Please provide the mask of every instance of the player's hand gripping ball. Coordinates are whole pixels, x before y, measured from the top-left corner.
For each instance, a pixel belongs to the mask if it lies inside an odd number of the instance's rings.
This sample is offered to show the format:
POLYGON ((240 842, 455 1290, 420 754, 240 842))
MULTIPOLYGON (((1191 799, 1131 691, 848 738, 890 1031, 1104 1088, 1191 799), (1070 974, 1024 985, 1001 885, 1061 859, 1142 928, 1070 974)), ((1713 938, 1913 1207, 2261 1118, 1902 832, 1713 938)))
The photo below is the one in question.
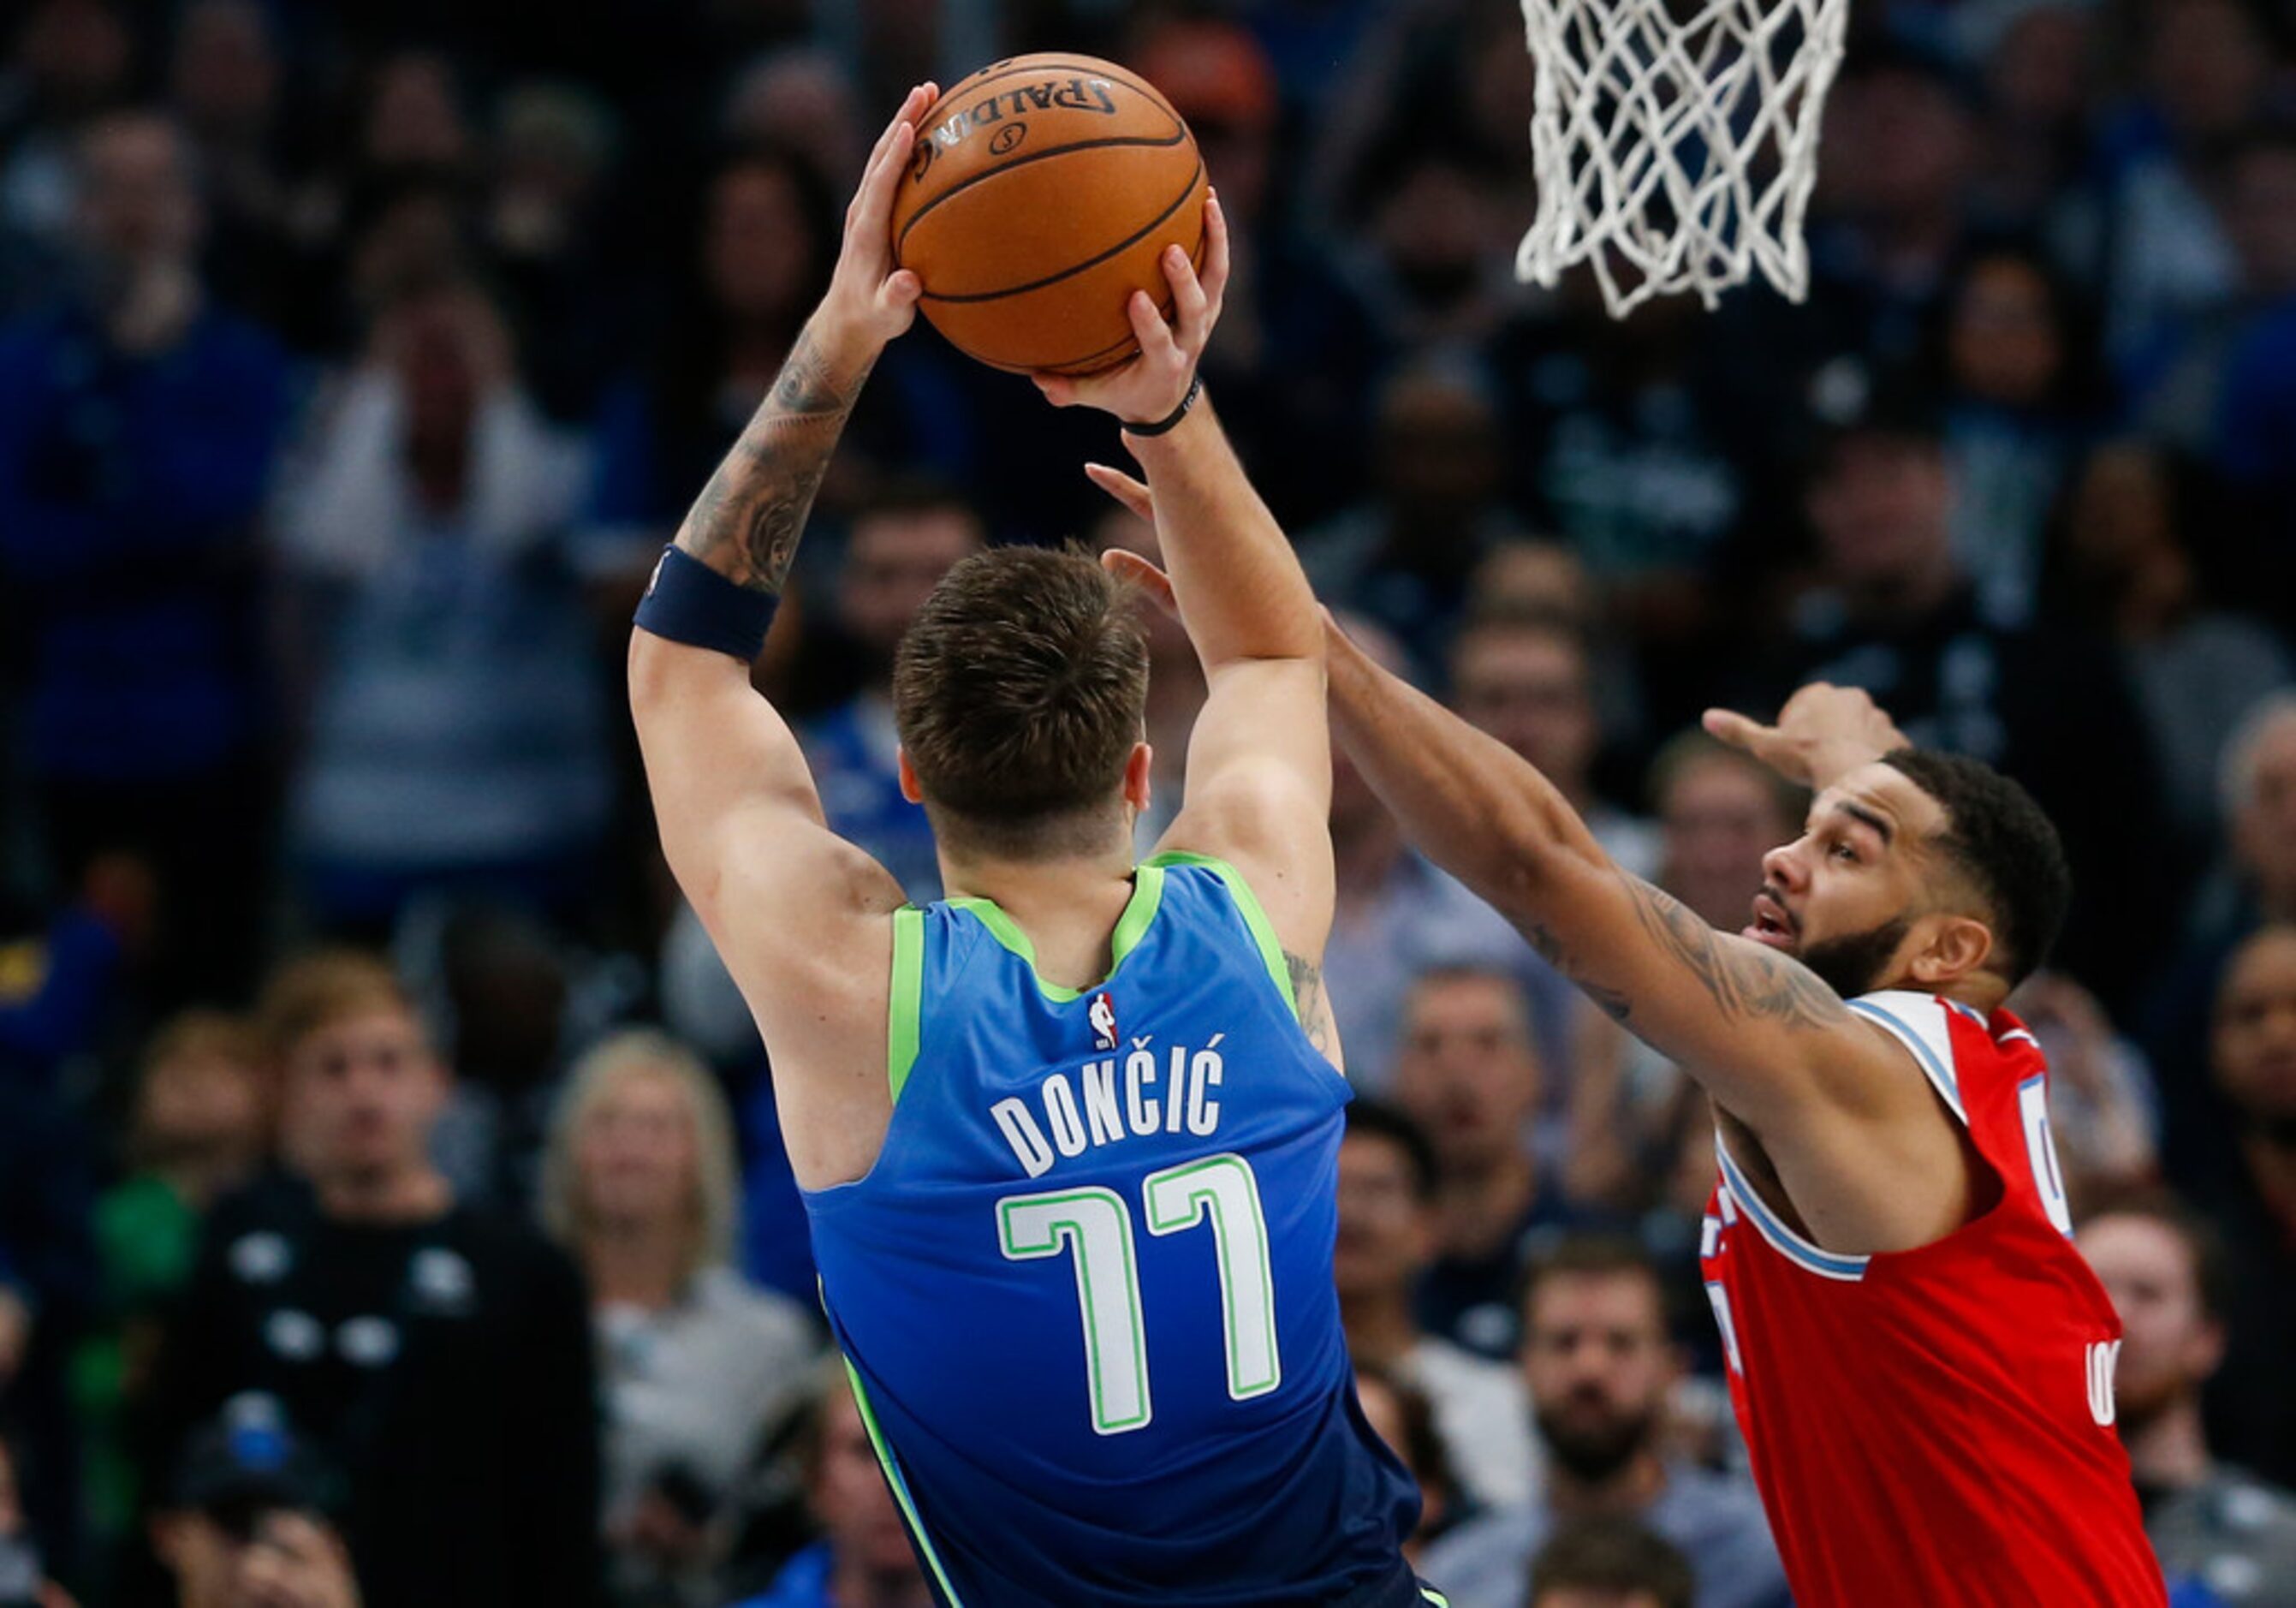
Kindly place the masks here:
POLYGON ((955 86, 922 116, 908 168, 894 197, 891 222, 893 263, 921 276, 923 314, 957 348, 994 367, 1079 376, 1117 366, 1139 349, 1126 308, 1134 291, 1145 291, 1168 316, 1173 295, 1159 259, 1176 242, 1201 265, 1208 175, 1185 122, 1153 87, 1117 64, 1086 56, 1053 53, 1018 57, 993 64, 955 86))

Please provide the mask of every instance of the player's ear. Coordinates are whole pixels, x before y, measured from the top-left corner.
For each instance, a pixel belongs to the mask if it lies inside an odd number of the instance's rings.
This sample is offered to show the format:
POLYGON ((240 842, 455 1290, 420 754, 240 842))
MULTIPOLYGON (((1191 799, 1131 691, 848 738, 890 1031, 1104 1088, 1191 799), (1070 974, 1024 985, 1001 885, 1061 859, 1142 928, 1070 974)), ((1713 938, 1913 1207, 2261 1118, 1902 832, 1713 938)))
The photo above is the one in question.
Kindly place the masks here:
POLYGON ((1915 980, 1936 988, 1980 970, 1992 953, 1993 936, 1986 923, 1967 915, 1940 913, 1924 918, 1921 925, 1928 929, 1911 961, 1911 971, 1915 980))
POLYGON ((921 788, 905 748, 897 750, 898 785, 903 797, 913 804, 922 805, 923 800, 921 788))
POLYGON ((1123 792, 1126 801, 1138 814, 1144 815, 1150 809, 1153 752, 1152 745, 1144 740, 1136 742, 1127 760, 1123 780, 1123 792))

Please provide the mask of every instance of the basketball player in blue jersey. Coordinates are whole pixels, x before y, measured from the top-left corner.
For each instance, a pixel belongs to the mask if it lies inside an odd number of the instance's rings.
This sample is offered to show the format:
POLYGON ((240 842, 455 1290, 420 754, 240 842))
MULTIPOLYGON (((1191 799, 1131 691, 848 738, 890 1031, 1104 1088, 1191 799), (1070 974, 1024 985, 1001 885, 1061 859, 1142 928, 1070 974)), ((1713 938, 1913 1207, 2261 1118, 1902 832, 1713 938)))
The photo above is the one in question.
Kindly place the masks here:
POLYGON ((666 854, 761 1025, 832 1322, 892 1489, 938 1591, 968 1608, 1196 1604, 1392 1608, 1431 1602, 1400 1557, 1417 1497, 1357 1408, 1332 1281, 1336 1160, 1347 1091, 1318 970, 1333 904, 1323 633, 1306 579, 1199 397, 1194 374, 1227 275, 1226 238, 1214 204, 1203 279, 1171 253, 1172 325, 1141 295, 1131 307, 1144 355, 1107 377, 1041 382, 1049 397, 1114 413, 1157 495, 1161 541, 1210 690, 1189 748, 1186 803, 1152 857, 1135 864, 1134 824, 1149 801, 1144 647, 1129 592, 1079 555, 1011 548, 968 558, 934 592, 898 650, 894 688, 904 788, 931 817, 947 898, 920 911, 866 854, 830 834, 796 741, 749 675, 823 472, 873 359, 910 322, 921 286, 889 258, 889 205, 932 87, 919 88, 880 139, 851 208, 835 277, 768 398, 690 513, 640 609, 628 660, 633 704, 666 854))

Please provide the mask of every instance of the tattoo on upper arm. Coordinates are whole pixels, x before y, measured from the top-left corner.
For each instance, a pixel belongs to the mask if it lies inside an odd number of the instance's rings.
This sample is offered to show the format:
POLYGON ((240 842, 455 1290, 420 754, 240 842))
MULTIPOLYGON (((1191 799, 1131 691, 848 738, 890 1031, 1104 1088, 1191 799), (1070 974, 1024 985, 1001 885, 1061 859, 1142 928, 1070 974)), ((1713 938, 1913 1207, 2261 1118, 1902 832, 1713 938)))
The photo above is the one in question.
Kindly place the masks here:
POLYGON ((1331 1056, 1337 1036, 1319 965, 1287 950, 1283 953, 1300 1022, 1314 1046, 1327 1057, 1331 1056))
POLYGON ((778 595, 786 582, 809 509, 867 371, 840 387, 808 332, 801 332, 765 402, 695 501, 678 533, 678 545, 747 588, 778 595))
MULTIPOLYGON (((1727 1020, 1774 1021, 1793 1027, 1830 1027, 1848 1020, 1848 1010, 1835 992, 1795 959, 1753 945, 1730 941, 1668 893, 1621 870, 1618 874, 1640 924, 1662 954, 1694 976, 1727 1020)), ((1570 947, 1550 927, 1532 922, 1521 928, 1535 950, 1615 1021, 1625 1024, 1632 1015, 1633 1003, 1628 993, 1597 980, 1570 947)))
POLYGON ((1727 1019, 1778 1021, 1791 1027, 1830 1028, 1849 1019, 1848 1008, 1835 991, 1794 958, 1751 943, 1731 942, 1669 894, 1638 878, 1620 872, 1639 922, 1661 951, 1696 978, 1727 1019))

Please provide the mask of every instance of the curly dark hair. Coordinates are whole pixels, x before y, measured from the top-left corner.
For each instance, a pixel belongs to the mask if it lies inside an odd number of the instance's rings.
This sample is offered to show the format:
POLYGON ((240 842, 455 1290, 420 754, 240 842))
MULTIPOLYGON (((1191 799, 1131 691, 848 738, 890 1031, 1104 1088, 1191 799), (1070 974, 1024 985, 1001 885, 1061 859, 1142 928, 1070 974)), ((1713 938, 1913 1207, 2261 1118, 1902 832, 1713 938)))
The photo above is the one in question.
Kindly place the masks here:
POLYGON ((1992 966, 2013 986, 2044 964, 2062 929, 2071 894, 2071 876, 2060 838, 2053 824, 2023 786, 1973 758, 1906 747, 1884 756, 1882 761, 1906 775, 1943 808, 1948 823, 1935 845, 1969 877, 1992 914, 1995 945, 1992 966))

